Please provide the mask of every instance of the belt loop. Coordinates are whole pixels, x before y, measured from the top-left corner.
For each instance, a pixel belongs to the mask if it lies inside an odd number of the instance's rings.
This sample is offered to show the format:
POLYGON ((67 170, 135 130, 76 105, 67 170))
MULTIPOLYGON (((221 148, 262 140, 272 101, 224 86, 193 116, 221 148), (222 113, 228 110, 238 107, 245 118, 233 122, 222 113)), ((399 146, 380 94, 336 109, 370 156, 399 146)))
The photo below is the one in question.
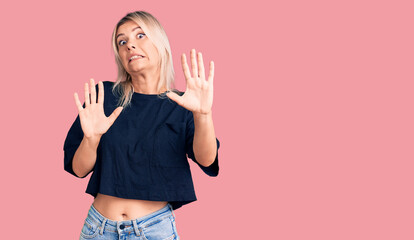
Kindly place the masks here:
POLYGON ((137 220, 135 219, 133 220, 132 220, 134 228, 134 229, 136 236, 140 236, 140 233, 138 227, 137 220))
POLYGON ((104 228, 107 220, 105 217, 102 223, 100 231, 100 235, 102 235, 104 231, 104 228))
POLYGON ((174 216, 174 220, 176 218, 172 207, 170 203, 167 203, 167 204, 169 207, 171 211, 173 216, 174 216))
POLYGON ((120 236, 120 224, 121 226, 120 221, 116 221, 117 227, 117 231, 120 236))

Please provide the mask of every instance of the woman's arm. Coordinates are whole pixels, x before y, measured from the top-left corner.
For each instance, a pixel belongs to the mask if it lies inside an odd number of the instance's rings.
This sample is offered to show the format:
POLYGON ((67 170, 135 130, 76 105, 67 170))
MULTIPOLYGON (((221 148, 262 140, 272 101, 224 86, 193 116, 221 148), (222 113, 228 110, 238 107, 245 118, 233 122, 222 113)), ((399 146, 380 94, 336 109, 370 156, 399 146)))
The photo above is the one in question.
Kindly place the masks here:
POLYGON ((74 155, 72 165, 73 170, 75 174, 79 177, 83 177, 85 176, 93 169, 96 162, 97 152, 96 154, 97 150, 99 144, 100 138, 91 138, 83 137, 82 141, 74 155))
POLYGON ((102 81, 97 82, 99 86, 95 86, 94 79, 90 79, 90 95, 89 92, 89 87, 87 83, 85 83, 84 91, 85 93, 85 107, 82 106, 77 93, 74 94, 75 104, 77 105, 81 125, 84 136, 81 143, 75 153, 73 159, 72 165, 73 171, 77 176, 82 177, 86 176, 93 168, 96 162, 97 150, 101 136, 109 129, 120 114, 123 108, 121 107, 116 108, 109 117, 106 117, 103 106, 104 100, 104 85, 102 81), (98 87, 98 98, 96 98, 96 88, 98 87))
POLYGON ((214 67, 214 62, 210 61, 210 70, 208 78, 206 79, 202 54, 198 53, 196 58, 196 52, 193 48, 190 53, 191 57, 192 75, 188 66, 185 54, 183 54, 181 58, 183 70, 186 81, 187 88, 185 92, 182 96, 171 92, 167 93, 167 96, 181 106, 192 112, 194 120, 194 131, 193 148, 194 156, 199 164, 205 167, 209 166, 214 162, 217 152, 217 145, 212 117, 213 91, 214 67))
POLYGON ((193 147, 194 155, 197 160, 202 166, 207 167, 211 165, 214 161, 217 153, 217 145, 212 116, 211 110, 210 113, 206 114, 197 113, 193 113, 194 121, 194 134, 193 147))

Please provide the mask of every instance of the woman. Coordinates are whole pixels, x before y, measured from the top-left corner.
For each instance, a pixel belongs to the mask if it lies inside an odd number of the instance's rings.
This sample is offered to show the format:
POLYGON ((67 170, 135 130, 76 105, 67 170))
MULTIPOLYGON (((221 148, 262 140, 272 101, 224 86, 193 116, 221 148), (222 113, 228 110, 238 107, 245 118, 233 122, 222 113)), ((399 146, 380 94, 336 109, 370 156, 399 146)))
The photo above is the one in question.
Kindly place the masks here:
POLYGON ((85 102, 83 107, 76 92, 74 96, 79 113, 69 131, 64 144, 64 169, 76 177, 83 178, 93 171, 86 192, 95 197, 81 231, 80 239, 179 239, 176 228, 174 210, 196 200, 192 179, 187 156, 191 159, 209 176, 218 176, 218 151, 220 144, 215 135, 212 118, 213 86, 214 65, 211 61, 209 76, 206 80, 202 55, 193 49, 191 53, 191 73, 184 53, 181 59, 187 87, 184 93, 174 90, 174 73, 170 48, 167 36, 162 26, 150 13, 138 11, 128 14, 117 23, 112 35, 112 42, 118 69, 118 77, 115 83, 107 81, 95 84, 93 79, 85 87, 85 102))

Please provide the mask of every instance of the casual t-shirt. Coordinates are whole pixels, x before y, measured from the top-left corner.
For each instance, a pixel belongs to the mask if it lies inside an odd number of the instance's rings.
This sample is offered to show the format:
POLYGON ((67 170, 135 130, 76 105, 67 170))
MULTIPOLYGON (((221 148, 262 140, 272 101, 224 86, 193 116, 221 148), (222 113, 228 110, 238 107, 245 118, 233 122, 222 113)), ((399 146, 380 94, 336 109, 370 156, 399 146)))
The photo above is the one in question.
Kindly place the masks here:
MULTIPOLYGON (((158 201, 167 201, 176 209, 197 199, 195 193, 189 163, 187 157, 194 161, 208 176, 217 176, 219 171, 218 158, 219 141, 216 137, 217 150, 214 162, 209 167, 204 167, 196 161, 193 150, 194 121, 192 112, 180 106, 165 95, 163 99, 156 95, 142 94, 134 92, 131 101, 131 105, 124 108, 113 124, 101 138, 97 150, 97 158, 86 191, 95 198, 98 192, 104 194, 129 199, 136 199, 158 201)), ((83 133, 78 115, 71 127, 64 142, 64 169, 71 174, 78 177, 73 171, 72 165, 73 157, 83 138, 83 133)), ((107 117, 117 108, 119 96, 112 92, 113 82, 104 81, 104 111, 107 117)), ((96 84, 97 97, 99 90, 96 84)))

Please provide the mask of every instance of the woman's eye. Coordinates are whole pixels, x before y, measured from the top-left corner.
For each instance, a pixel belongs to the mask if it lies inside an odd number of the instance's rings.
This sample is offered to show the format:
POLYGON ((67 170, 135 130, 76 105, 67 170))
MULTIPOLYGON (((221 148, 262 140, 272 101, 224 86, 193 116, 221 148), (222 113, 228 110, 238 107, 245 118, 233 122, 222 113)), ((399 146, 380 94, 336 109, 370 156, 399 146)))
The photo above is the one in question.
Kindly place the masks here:
POLYGON ((120 41, 119 42, 120 47, 121 46, 125 44, 127 42, 123 40, 122 40, 120 41))
POLYGON ((142 38, 144 36, 146 35, 144 33, 140 33, 136 36, 138 36, 138 38, 142 38), (141 37, 139 36, 143 36, 141 37))
MULTIPOLYGON (((137 34, 137 36, 140 40, 141 39, 147 34, 142 33, 138 33, 140 34, 137 34)), ((127 42, 125 40, 121 40, 120 42, 119 40, 119 45, 122 46, 127 42)))

